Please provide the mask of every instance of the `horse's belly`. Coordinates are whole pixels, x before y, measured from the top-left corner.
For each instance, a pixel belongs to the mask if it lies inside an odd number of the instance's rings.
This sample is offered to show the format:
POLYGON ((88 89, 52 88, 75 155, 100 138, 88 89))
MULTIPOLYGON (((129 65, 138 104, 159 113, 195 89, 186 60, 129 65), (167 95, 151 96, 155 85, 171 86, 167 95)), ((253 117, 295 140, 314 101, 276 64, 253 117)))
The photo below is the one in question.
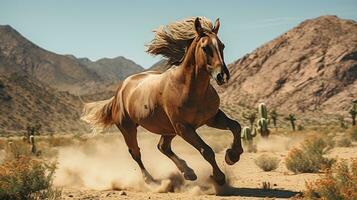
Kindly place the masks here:
POLYGON ((158 134, 164 135, 168 135, 175 134, 175 131, 167 115, 161 110, 163 109, 154 109, 150 114, 144 118, 138 119, 137 122, 138 124, 146 129, 151 132, 158 134))

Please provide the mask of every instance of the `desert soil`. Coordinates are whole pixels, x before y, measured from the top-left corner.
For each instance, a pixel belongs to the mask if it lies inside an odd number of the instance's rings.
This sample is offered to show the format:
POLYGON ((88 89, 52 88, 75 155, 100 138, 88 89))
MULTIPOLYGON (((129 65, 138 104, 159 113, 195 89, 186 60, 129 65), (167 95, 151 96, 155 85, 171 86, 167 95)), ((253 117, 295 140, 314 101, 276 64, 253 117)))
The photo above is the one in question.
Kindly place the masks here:
MULTIPOLYGON (((305 182, 317 179, 321 174, 306 173, 302 174, 294 174, 285 167, 285 158, 288 152, 292 147, 296 146, 303 140, 304 136, 287 137, 279 135, 273 135, 267 141, 256 137, 257 153, 244 153, 239 162, 232 166, 228 166, 224 161, 224 151, 233 139, 229 132, 204 128, 199 130, 200 134, 216 153, 217 162, 228 178, 231 186, 229 196, 216 196, 214 188, 208 178, 211 172, 211 168, 196 150, 177 137, 173 143, 173 150, 193 168, 198 176, 198 180, 193 182, 184 181, 177 175, 178 171, 171 161, 160 153, 156 148, 159 136, 139 130, 139 143, 144 164, 153 177, 161 181, 159 185, 145 185, 141 178, 139 169, 130 156, 120 134, 93 137, 94 142, 86 145, 59 149, 59 167, 54 184, 63 187, 62 199, 158 199, 162 200, 171 199, 259 199, 267 198, 287 199, 299 194, 305 187, 305 182), (280 159, 279 167, 275 170, 270 172, 263 172, 255 163, 255 159, 264 154, 273 155, 280 159), (270 182, 271 190, 263 190, 262 182, 270 182)), ((346 148, 338 147, 332 149, 328 156, 342 159, 357 158, 357 147, 356 143, 351 147, 346 148)))

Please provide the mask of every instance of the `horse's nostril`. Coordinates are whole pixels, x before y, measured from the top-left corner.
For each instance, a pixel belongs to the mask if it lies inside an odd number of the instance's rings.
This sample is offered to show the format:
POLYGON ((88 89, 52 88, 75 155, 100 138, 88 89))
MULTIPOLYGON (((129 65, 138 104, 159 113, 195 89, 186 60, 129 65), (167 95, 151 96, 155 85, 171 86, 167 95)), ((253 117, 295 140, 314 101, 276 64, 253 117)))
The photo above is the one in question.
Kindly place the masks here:
POLYGON ((215 77, 219 80, 222 80, 223 78, 223 77, 222 73, 217 74, 217 77, 215 77))

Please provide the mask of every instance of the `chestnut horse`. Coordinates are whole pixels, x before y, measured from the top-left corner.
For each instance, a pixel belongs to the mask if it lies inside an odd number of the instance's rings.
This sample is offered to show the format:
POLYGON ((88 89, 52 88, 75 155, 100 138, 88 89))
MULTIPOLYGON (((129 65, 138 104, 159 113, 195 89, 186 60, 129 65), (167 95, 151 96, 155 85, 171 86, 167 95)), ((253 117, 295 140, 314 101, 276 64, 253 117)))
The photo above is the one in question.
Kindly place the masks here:
POLYGON ((85 104, 84 113, 82 119, 94 126, 103 128, 115 125, 120 129, 132 157, 138 164, 146 182, 155 181, 143 165, 137 139, 137 127, 141 126, 153 133, 160 134, 161 138, 157 146, 160 151, 172 160, 187 180, 197 180, 197 175, 187 164, 171 150, 171 142, 175 136, 179 136, 198 150, 213 169, 212 179, 219 185, 225 184, 225 176, 216 163, 214 152, 201 138, 195 130, 204 125, 215 128, 231 130, 234 137, 231 147, 226 151, 225 160, 227 164, 232 165, 238 161, 243 151, 241 144, 241 127, 238 122, 226 116, 224 112, 219 109, 220 100, 217 93, 210 83, 210 77, 214 78, 219 86, 223 84, 229 80, 229 72, 223 58, 223 50, 224 46, 217 36, 220 24, 217 18, 214 27, 207 18, 190 18, 185 20, 170 24, 156 31, 156 37, 148 46, 148 52, 156 55, 160 54, 169 59, 168 61, 177 65, 163 73, 148 71, 133 75, 125 79, 118 89, 114 97, 104 101, 85 104))

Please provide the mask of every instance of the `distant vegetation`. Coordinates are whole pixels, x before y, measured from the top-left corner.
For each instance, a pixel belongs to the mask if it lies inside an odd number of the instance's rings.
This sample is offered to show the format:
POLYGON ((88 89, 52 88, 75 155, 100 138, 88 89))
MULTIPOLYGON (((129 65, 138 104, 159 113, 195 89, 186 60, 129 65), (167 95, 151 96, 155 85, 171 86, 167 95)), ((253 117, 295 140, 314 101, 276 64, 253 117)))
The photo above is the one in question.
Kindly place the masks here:
POLYGON ((291 125, 293 131, 297 130, 296 129, 296 125, 295 124, 296 118, 294 114, 289 114, 288 117, 285 118, 285 120, 289 121, 291 125))

